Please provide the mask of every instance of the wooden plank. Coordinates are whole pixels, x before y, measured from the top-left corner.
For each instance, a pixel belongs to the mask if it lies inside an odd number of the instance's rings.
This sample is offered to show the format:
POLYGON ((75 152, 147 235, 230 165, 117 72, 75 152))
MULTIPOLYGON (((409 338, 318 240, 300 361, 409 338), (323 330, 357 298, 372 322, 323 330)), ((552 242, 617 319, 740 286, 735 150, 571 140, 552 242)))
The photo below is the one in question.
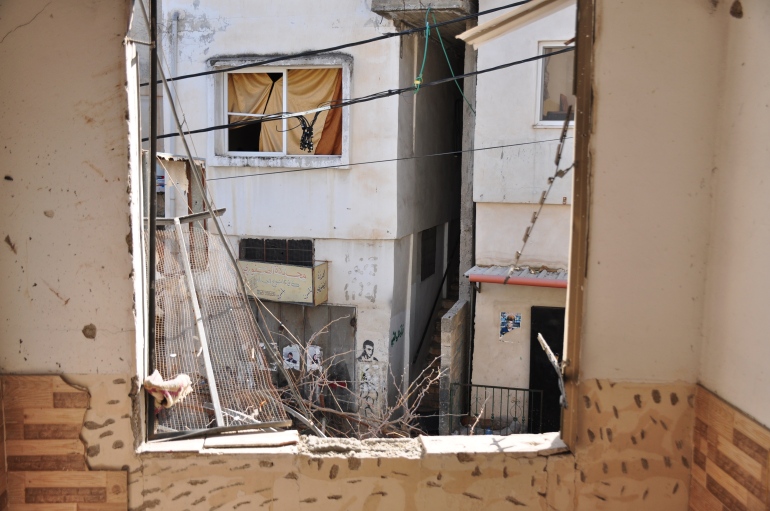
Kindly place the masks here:
POLYGON ((7 428, 12 425, 24 423, 24 414, 23 409, 16 408, 12 409, 5 409, 3 414, 5 422, 5 427, 7 428))
POLYGON ((110 472, 104 471, 72 472, 40 471, 42 472, 23 472, 25 477, 24 482, 24 487, 106 487, 106 475, 110 472))
POLYGON ((723 511, 723 504, 713 495, 698 481, 692 480, 690 487, 690 496, 689 507, 694 511, 723 511))
POLYGON ((593 118, 594 45, 596 0, 578 0, 577 5, 575 65, 575 79, 576 109, 574 127, 574 142, 573 201, 572 206, 567 303, 564 342, 565 354, 564 358, 568 363, 564 370, 565 392, 569 407, 562 411, 561 436, 563 441, 574 450, 577 443, 578 419, 577 407, 581 347, 584 293, 587 271, 589 227, 591 158, 590 146, 593 118))
POLYGON ((748 511, 767 511, 770 507, 761 500, 750 494, 749 494, 747 503, 747 507, 748 511))
POLYGON ((6 440, 20 440, 24 439, 24 426, 22 422, 17 422, 15 423, 7 424, 5 428, 5 436, 6 440))
POLYGON ((82 426, 81 422, 71 424, 31 424, 19 425, 22 433, 20 438, 7 438, 17 440, 21 439, 28 440, 79 439, 82 426))
POLYGON ((705 466, 705 462, 703 468, 695 464, 692 466, 691 475, 693 481, 697 481, 705 489, 707 482, 707 476, 705 466))
POLYGON ((127 503, 127 484, 128 474, 124 471, 115 471, 113 472, 107 472, 106 479, 106 488, 107 492, 106 497, 106 502, 119 504, 120 503, 127 503))
POLYGON ((81 392, 88 395, 88 392, 82 389, 78 389, 78 388, 74 386, 69 384, 65 381, 59 376, 52 376, 52 392, 81 392))
POLYGON ((714 463, 726 474, 739 485, 744 488, 750 493, 762 499, 766 499, 767 489, 767 485, 762 483, 760 479, 753 476, 746 470, 719 450, 715 450, 714 463))
POLYGON ((104 503, 106 500, 106 489, 103 487, 52 487, 43 488, 25 488, 25 503, 104 503))
MULTIPOLYGON (((711 490, 708 482, 712 480, 731 494, 736 502, 745 505, 747 501, 748 490, 740 484, 710 459, 707 462, 707 489, 711 490)), ((720 498, 725 505, 728 505, 726 501, 720 498)), ((712 491, 716 495, 719 499, 719 495, 712 491)))
POLYGON ((723 503, 725 508, 731 511, 747 511, 746 503, 737 499, 733 494, 717 482, 710 476, 707 477, 707 489, 709 493, 716 497, 719 501, 723 503))
POLYGON ((733 444, 739 449, 755 460, 763 466, 763 468, 767 468, 769 452, 768 450, 743 433, 741 429, 734 429, 733 444))
POLYGON ((37 456, 9 456, 7 459, 7 467, 9 471, 19 472, 34 471, 84 471, 88 470, 85 461, 85 456, 81 453, 79 454, 63 455, 51 456, 53 455, 37 456))
POLYGON ((710 430, 715 429, 718 435, 730 440, 733 435, 736 414, 734 409, 716 396, 710 395, 708 403, 708 417, 706 421, 710 430))
POLYGON ((19 504, 24 503, 24 491, 26 479, 25 473, 21 472, 7 472, 8 498, 9 507, 13 508, 15 504, 19 504))
POLYGON ((84 446, 80 440, 69 439, 65 440, 12 440, 6 442, 6 450, 7 456, 30 456, 53 455, 84 454, 84 446))
POLYGON ((89 394, 82 392, 55 392, 53 395, 53 404, 54 408, 76 408, 87 409, 89 405, 89 394))
POLYGON ((4 382, 3 389, 3 397, 4 407, 7 409, 31 407, 37 407, 42 408, 53 407, 53 394, 51 377, 27 376, 20 376, 8 375, 3 377, 4 382))
POLYGON ((77 506, 77 511, 126 511, 128 508, 127 502, 108 502, 106 503, 91 504, 89 503, 79 503, 77 506))
POLYGON ((23 411, 23 420, 25 424, 82 424, 84 419, 85 410, 81 409, 57 409, 51 408, 47 409, 33 408, 25 408, 23 411))
POLYGON ((740 449, 732 442, 732 439, 720 439, 717 449, 737 464, 750 475, 761 481, 763 477, 762 475, 763 465, 740 449))
POLYGON ((20 504, 14 505, 10 511, 77 511, 77 503, 47 503, 45 504, 20 504))
POLYGON ((765 449, 770 450, 770 431, 742 414, 737 414, 735 421, 735 428, 744 434, 765 449))

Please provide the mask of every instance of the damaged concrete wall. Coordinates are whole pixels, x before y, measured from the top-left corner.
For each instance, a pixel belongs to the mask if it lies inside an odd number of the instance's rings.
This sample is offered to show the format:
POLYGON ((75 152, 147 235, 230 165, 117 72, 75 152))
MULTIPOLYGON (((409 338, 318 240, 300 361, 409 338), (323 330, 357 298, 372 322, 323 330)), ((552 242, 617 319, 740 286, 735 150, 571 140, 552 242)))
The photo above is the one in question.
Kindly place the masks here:
POLYGON ((597 1, 594 67, 593 132, 591 136, 591 204, 580 368, 584 376, 644 381, 696 381, 700 352, 710 212, 709 186, 713 167, 713 149, 717 108, 702 108, 703 104, 719 104, 720 61, 722 22, 714 13, 711 0, 680 3, 654 0, 635 5, 634 10, 619 2, 597 1), (688 27, 688 38, 679 37, 683 26, 688 27))
POLYGON ((757 263, 770 249, 770 226, 763 220, 770 212, 767 197, 770 192, 770 181, 765 178, 770 148, 766 143, 768 131, 757 127, 770 125, 770 74, 765 57, 770 47, 770 6, 765 2, 752 0, 718 2, 713 15, 724 24, 721 94, 715 160, 710 172, 714 182, 704 191, 714 198, 708 260, 708 272, 703 325, 704 344, 699 379, 704 385, 758 420, 766 427, 770 427, 770 409, 764 389, 770 387, 770 374, 764 364, 746 362, 770 360, 770 343, 766 341, 770 322, 766 305, 770 300, 770 267, 757 263))
POLYGON ((692 454, 693 386, 686 384, 627 384, 603 380, 586 382, 581 388, 580 413, 580 435, 576 454, 534 455, 526 442, 550 437, 534 436, 514 447, 515 437, 452 437, 374 442, 302 440, 299 446, 261 449, 205 449, 202 441, 183 441, 164 454, 156 444, 152 452, 136 455, 128 448, 114 449, 115 441, 131 442, 130 421, 117 415, 132 405, 124 386, 101 377, 79 380, 91 386, 92 402, 82 434, 88 451, 99 451, 88 459, 92 468, 129 468, 129 509, 200 510, 263 507, 270 509, 435 509, 439 502, 444 509, 506 509, 523 504, 532 508, 563 511, 584 510, 685 510, 692 454))
POLYGON ((440 435, 450 435, 450 418, 448 414, 459 413, 462 403, 459 399, 460 394, 454 394, 451 384, 466 383, 469 369, 469 350, 470 340, 468 335, 469 327, 470 305, 466 300, 459 300, 441 319, 441 368, 442 374, 440 380, 440 435))
POLYGON ((0 127, 0 162, 3 169, 0 184, 0 237, 4 240, 0 256, 0 372, 29 373, 65 372, 131 374, 134 369, 134 336, 131 225, 129 218, 128 147, 126 52, 122 43, 128 28, 128 1, 80 0, 63 3, 37 1, 4 3, 0 31, 0 57, 4 69, 0 76, 2 123, 0 127))

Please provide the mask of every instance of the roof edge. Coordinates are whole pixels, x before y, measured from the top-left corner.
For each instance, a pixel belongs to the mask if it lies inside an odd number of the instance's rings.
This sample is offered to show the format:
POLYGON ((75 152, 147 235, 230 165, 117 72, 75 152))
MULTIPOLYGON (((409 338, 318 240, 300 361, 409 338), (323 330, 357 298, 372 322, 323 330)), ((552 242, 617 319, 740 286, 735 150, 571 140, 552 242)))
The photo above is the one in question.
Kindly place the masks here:
POLYGON ((576 3, 576 0, 534 0, 517 8, 508 13, 483 23, 460 34, 456 37, 471 45, 476 49, 485 43, 507 33, 539 20, 568 6, 576 3))

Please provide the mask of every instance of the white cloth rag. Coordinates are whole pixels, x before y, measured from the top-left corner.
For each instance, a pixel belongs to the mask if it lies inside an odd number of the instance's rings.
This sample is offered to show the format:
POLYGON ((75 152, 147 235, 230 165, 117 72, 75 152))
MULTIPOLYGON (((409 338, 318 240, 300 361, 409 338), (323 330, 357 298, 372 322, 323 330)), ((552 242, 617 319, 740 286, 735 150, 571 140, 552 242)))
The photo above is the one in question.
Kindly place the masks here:
POLYGON ((158 407, 169 408, 186 397, 192 390, 192 383, 190 377, 185 374, 180 374, 171 380, 165 381, 156 369, 151 375, 146 378, 143 385, 146 391, 154 397, 158 407))

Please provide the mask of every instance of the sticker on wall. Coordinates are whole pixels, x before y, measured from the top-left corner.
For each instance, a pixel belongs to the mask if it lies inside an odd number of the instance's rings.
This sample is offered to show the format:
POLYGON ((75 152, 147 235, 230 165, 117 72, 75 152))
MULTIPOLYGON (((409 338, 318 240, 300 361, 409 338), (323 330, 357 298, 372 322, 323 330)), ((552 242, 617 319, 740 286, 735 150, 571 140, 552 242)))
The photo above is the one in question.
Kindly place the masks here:
POLYGON ((283 348, 283 352, 284 368, 287 369, 300 370, 300 353, 299 346, 295 345, 290 345, 283 348))
POLYGON ((507 334, 521 328, 521 313, 514 313, 500 312, 500 340, 504 340, 503 337, 507 334))
POLYGON ((322 366, 322 350, 320 346, 311 345, 307 349, 307 359, 306 363, 308 371, 321 370, 322 366))

